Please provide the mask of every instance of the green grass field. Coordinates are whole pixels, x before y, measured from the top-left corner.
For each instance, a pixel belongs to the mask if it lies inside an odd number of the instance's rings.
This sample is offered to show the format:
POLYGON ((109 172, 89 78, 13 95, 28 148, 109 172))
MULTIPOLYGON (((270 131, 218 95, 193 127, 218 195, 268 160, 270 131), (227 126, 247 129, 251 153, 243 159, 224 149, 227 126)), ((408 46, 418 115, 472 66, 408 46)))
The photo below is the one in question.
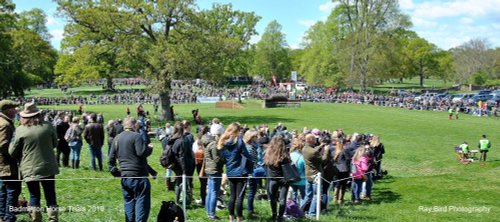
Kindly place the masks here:
MULTIPOLYGON (((364 105, 303 103, 301 108, 293 109, 280 108, 274 109, 260 109, 260 102, 252 101, 245 103, 245 109, 239 110, 215 109, 213 104, 174 105, 175 112, 182 117, 191 118, 191 109, 199 108, 201 116, 206 120, 218 117, 225 124, 235 121, 251 125, 264 124, 275 125, 280 121, 292 129, 300 129, 305 126, 311 128, 330 129, 343 128, 349 135, 354 132, 378 134, 387 149, 382 165, 389 173, 389 177, 374 184, 373 198, 371 202, 358 205, 345 204, 342 208, 331 205, 329 212, 321 215, 321 221, 492 221, 500 219, 499 203, 500 195, 500 154, 499 150, 500 138, 498 134, 499 119, 485 118, 463 115, 457 120, 449 121, 446 112, 412 111, 396 108, 387 108, 364 105), (467 165, 458 164, 452 147, 466 141, 475 148, 481 134, 487 134, 492 143, 486 166, 480 166, 478 162, 467 165), (445 212, 428 213, 424 211, 424 207, 490 207, 489 213, 445 212)), ((61 221, 123 221, 124 217, 120 181, 111 177, 110 173, 89 171, 90 164, 88 150, 85 144, 82 150, 82 161, 83 169, 75 170, 63 168, 57 178, 63 179, 78 178, 105 178, 101 180, 69 180, 57 181, 57 194, 59 205, 67 210, 60 214, 61 221), (72 212, 67 211, 72 206, 72 212)), ((152 206, 150 221, 155 221, 162 200, 174 200, 174 193, 165 191, 164 180, 152 180, 152 206)), ((104 113, 105 119, 116 118, 123 118, 125 114, 125 106, 119 105, 84 106, 85 110, 104 113)), ((257 221, 267 221, 272 212, 267 201, 256 201, 256 210, 261 217, 257 221)), ((193 204, 187 212, 190 221, 205 221, 205 209, 193 204)), ((164 172, 158 161, 161 154, 161 147, 156 142, 154 152, 149 159, 150 164, 160 172, 164 172)), ((51 108, 77 110, 77 106, 60 106, 51 108)), ((218 211, 218 217, 227 218, 227 210, 218 211)), ((195 197, 199 198, 199 187, 195 182, 195 197)), ((19 219, 27 219, 27 215, 21 215, 19 219)), ((26 187, 22 192, 28 196, 26 187)), ((153 107, 146 106, 151 112, 153 107)), ((159 124, 153 123, 154 127, 159 124)))

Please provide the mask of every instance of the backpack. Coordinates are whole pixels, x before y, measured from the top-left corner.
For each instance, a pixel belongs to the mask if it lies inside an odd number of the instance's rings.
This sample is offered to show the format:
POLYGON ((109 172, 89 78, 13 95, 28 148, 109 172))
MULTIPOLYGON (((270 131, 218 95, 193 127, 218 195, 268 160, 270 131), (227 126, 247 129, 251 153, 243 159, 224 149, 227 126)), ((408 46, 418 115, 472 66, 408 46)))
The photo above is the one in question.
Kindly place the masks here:
POLYGON ((176 139, 176 140, 171 146, 167 144, 164 151, 163 152, 162 156, 160 158, 160 162, 162 166, 166 168, 171 169, 173 168, 176 160, 174 150, 173 152, 173 147, 180 144, 177 143, 183 143, 183 142, 182 138, 177 139, 176 139))
POLYGON ((66 141, 67 142, 71 142, 74 138, 74 129, 73 127, 69 127, 69 128, 66 132, 64 136, 64 138, 66 141))
POLYGON ((162 201, 162 205, 158 214, 157 221, 158 222, 173 222, 177 217, 177 221, 181 222, 185 222, 184 213, 181 207, 177 205, 172 201, 162 201))
POLYGON ((286 205, 285 211, 285 215, 290 216, 296 218, 301 218, 305 216, 304 212, 301 209, 297 203, 293 200, 287 200, 286 205))

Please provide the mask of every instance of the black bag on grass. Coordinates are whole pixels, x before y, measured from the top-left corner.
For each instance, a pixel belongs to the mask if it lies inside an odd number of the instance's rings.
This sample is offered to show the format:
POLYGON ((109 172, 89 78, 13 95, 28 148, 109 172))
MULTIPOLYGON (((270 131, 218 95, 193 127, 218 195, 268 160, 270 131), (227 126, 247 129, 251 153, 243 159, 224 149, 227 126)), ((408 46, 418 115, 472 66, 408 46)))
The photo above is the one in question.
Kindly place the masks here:
POLYGON ((172 201, 162 201, 162 205, 159 212, 157 219, 157 222, 172 222, 176 219, 176 217, 179 222, 184 222, 185 220, 183 211, 181 207, 177 205, 172 201))

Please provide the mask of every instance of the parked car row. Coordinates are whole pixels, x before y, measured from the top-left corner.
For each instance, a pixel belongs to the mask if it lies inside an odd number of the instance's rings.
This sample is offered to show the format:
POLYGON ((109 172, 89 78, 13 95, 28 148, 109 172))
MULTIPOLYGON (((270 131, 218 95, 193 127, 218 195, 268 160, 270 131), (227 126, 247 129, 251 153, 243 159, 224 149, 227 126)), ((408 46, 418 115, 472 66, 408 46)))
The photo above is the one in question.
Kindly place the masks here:
POLYGON ((428 98, 432 98, 436 100, 446 100, 451 99, 452 103, 471 103, 486 102, 488 106, 494 106, 500 102, 500 90, 490 91, 492 90, 482 90, 477 93, 461 94, 444 94, 432 93, 418 94, 414 94, 414 100, 420 100, 428 98))

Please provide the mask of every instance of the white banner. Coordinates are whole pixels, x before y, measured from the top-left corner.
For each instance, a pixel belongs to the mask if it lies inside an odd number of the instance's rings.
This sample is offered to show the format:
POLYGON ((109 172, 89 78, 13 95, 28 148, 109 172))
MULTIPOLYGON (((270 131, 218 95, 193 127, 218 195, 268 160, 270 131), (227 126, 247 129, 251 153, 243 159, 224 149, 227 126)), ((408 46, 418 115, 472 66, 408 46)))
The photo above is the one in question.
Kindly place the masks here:
MULTIPOLYGON (((198 103, 215 103, 221 99, 220 97, 211 97, 199 96, 198 95, 196 103, 197 102, 198 103)), ((222 100, 225 100, 225 96, 222 96, 222 100)))

